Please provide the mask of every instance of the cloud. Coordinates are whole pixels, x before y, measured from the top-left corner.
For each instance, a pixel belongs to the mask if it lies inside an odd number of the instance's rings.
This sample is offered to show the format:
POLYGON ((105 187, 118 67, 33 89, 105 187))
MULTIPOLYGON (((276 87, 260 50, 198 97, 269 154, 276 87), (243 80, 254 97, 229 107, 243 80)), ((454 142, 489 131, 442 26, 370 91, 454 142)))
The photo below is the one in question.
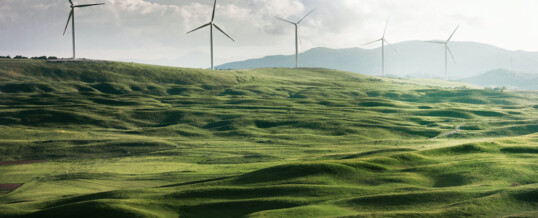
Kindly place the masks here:
POLYGON ((12 22, 13 18, 8 13, 9 10, 10 12, 10 6, 6 4, 7 5, 0 5, 0 23, 3 23, 12 22))
POLYGON ((183 25, 185 26, 185 30, 189 29, 189 30, 206 23, 210 21, 211 11, 211 6, 198 3, 191 3, 191 4, 180 7, 179 12, 183 21, 183 25))
MULTIPOLYGON (((336 48, 354 47, 381 37, 387 17, 391 17, 387 32, 388 40, 392 43, 408 40, 425 40, 446 38, 457 24, 462 24, 454 40, 481 41, 508 48, 538 50, 538 45, 533 41, 538 35, 538 29, 529 27, 535 26, 538 15, 533 11, 538 5, 538 0, 477 0, 473 1, 459 0, 300 0, 218 0, 217 6, 216 23, 237 41, 233 43, 220 33, 215 34, 216 54, 229 59, 243 59, 275 54, 290 54, 294 52, 294 30, 293 26, 277 20, 272 16, 277 16, 294 21, 298 20, 314 7, 318 9, 300 24, 302 50, 320 46, 336 48)), ((105 6, 77 9, 77 48, 82 56, 90 58, 137 58, 169 56, 175 58, 197 51, 207 52, 209 35, 206 29, 186 36, 188 31, 210 21, 213 0, 100 0, 106 2, 105 6)), ((67 0, 0 0, 0 51, 28 55, 49 54, 59 56, 69 56, 71 43, 70 35, 63 37, 62 33, 70 9, 67 0)), ((98 0, 73 0, 78 3, 101 2, 98 0)))
POLYGON ((142 0, 107 0, 108 2, 124 12, 136 13, 144 15, 149 14, 159 14, 163 15, 164 13, 172 11, 173 12, 177 12, 179 9, 179 7, 172 5, 168 5, 151 2, 146 1, 142 0))
POLYGON ((292 16, 297 16, 297 14, 306 10, 305 6, 302 2, 295 0, 254 0, 252 5, 262 14, 269 16, 278 16, 286 18, 292 16))
MULTIPOLYGON (((273 16, 289 17, 304 11, 304 6, 301 2, 293 0, 255 0, 251 1, 232 1, 224 4, 220 3, 217 3, 216 22, 220 23, 229 22, 233 25, 244 27, 249 27, 253 29, 260 27, 270 33, 274 32, 272 28, 266 28, 269 27, 273 27, 274 20, 273 16)), ((183 23, 187 30, 197 27, 210 21, 213 4, 202 4, 198 2, 194 2, 189 4, 183 5, 179 8, 183 23)))

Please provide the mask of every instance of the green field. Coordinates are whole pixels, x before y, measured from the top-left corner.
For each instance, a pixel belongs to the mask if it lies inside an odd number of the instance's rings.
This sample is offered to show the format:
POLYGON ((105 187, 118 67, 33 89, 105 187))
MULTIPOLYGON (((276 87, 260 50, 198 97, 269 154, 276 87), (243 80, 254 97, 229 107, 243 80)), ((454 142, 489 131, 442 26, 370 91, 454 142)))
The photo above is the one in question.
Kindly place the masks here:
POLYGON ((354 217, 456 217, 465 216, 488 217, 538 217, 538 93, 491 90, 457 82, 381 78, 325 69, 263 69, 224 71, 209 71, 113 62, 94 62, 52 63, 36 60, 0 60, 0 184, 24 184, 13 191, 0 189, 0 217, 354 217), (9 163, 5 161, 24 161, 39 160, 33 163, 9 163))

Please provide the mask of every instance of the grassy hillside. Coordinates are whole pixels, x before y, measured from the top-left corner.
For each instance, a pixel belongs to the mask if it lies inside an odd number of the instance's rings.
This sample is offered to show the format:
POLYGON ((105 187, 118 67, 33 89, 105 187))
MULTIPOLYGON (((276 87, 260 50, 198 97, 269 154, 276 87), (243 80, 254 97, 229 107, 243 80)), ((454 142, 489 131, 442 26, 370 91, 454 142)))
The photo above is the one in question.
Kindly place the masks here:
POLYGON ((236 71, 208 71, 111 62, 50 63, 36 60, 0 60, 0 217, 137 217, 153 216, 172 217, 232 217, 395 216, 537 216, 538 152, 538 95, 534 92, 506 92, 478 89, 462 83, 430 80, 404 80, 372 77, 325 69, 263 69, 236 71), (13 183, 21 186, 13 190, 13 183))

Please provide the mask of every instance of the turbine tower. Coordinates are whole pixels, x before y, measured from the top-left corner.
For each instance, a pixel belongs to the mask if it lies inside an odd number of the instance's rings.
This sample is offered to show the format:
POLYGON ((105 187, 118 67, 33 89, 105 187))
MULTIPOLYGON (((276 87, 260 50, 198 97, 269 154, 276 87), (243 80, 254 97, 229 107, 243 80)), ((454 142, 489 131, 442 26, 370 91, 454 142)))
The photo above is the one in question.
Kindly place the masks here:
POLYGON ((314 9, 307 14, 301 19, 297 22, 296 23, 280 18, 275 16, 275 18, 279 19, 280 20, 291 24, 295 26, 295 39, 296 61, 296 68, 300 67, 299 66, 299 38, 298 27, 301 22, 309 15, 316 9, 314 9))
POLYGON ((210 22, 199 27, 189 32, 186 33, 188 34, 194 32, 205 27, 210 26, 210 36, 211 56, 211 70, 214 70, 214 59, 213 54, 214 56, 213 47, 213 27, 214 27, 229 38, 230 39, 235 42, 236 41, 227 34, 219 27, 214 23, 215 17, 215 13, 217 0, 215 0, 214 3, 213 11, 211 20, 210 22))
POLYGON ((76 59, 76 46, 75 27, 75 16, 74 11, 75 13, 75 8, 80 8, 94 6, 100 5, 104 5, 105 3, 90 4, 76 5, 73 4, 72 0, 69 0, 71 9, 68 19, 67 23, 64 30, 63 35, 65 35, 66 31, 71 20, 72 19, 72 33, 73 53, 73 59, 76 59))
POLYGON ((445 47, 445 75, 447 81, 448 79, 448 55, 449 53, 451 57, 454 62, 455 63, 456 63, 453 55, 448 44, 452 38, 459 27, 459 24, 447 40, 445 41, 425 41, 429 43, 443 44, 445 47))
POLYGON ((389 45, 398 55, 400 53, 387 41, 385 37, 389 20, 388 18, 386 24, 382 38, 379 39, 362 45, 363 46, 367 45, 381 41, 382 43, 382 76, 385 77, 385 43, 389 45))

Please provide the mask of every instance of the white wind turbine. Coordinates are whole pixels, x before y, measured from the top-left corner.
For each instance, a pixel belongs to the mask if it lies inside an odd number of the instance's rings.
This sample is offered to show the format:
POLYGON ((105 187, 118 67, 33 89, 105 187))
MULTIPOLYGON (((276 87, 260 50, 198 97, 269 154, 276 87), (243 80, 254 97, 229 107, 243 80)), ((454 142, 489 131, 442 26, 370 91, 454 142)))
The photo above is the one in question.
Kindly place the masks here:
POLYGON ((448 80, 448 55, 449 53, 451 57, 455 64, 455 60, 453 55, 448 44, 452 38, 459 27, 459 24, 447 40, 445 41, 425 41, 429 43, 443 44, 445 47, 445 72, 446 80, 448 80))
POLYGON ((275 16, 275 18, 279 19, 280 20, 291 24, 295 26, 295 41, 296 59, 296 68, 300 67, 299 66, 299 39, 298 26, 306 17, 312 13, 315 9, 314 9, 307 14, 301 19, 297 22, 296 23, 280 18, 275 16))
POLYGON ((75 16, 74 11, 75 13, 75 8, 89 7, 91 6, 104 5, 105 3, 92 4, 74 5, 72 1, 73 0, 69 0, 71 9, 71 11, 69 15, 67 23, 64 30, 63 35, 65 35, 67 28, 72 18, 72 33, 73 53, 73 59, 76 59, 76 52, 75 50, 76 46, 75 27, 75 16))
POLYGON ((363 46, 367 45, 381 41, 382 43, 382 75, 384 78, 385 74, 385 43, 389 45, 398 55, 400 53, 387 41, 385 37, 389 20, 388 18, 386 24, 382 38, 379 39, 372 42, 367 43, 362 45, 363 46))
POLYGON ((225 35, 233 41, 236 41, 227 34, 219 27, 214 23, 216 6, 217 0, 215 0, 214 3, 213 11, 211 20, 210 22, 199 27, 187 33, 188 34, 203 28, 209 26, 210 26, 210 37, 211 55, 211 70, 214 70, 214 61, 213 54, 214 56, 213 47, 213 27, 214 27, 225 35))

